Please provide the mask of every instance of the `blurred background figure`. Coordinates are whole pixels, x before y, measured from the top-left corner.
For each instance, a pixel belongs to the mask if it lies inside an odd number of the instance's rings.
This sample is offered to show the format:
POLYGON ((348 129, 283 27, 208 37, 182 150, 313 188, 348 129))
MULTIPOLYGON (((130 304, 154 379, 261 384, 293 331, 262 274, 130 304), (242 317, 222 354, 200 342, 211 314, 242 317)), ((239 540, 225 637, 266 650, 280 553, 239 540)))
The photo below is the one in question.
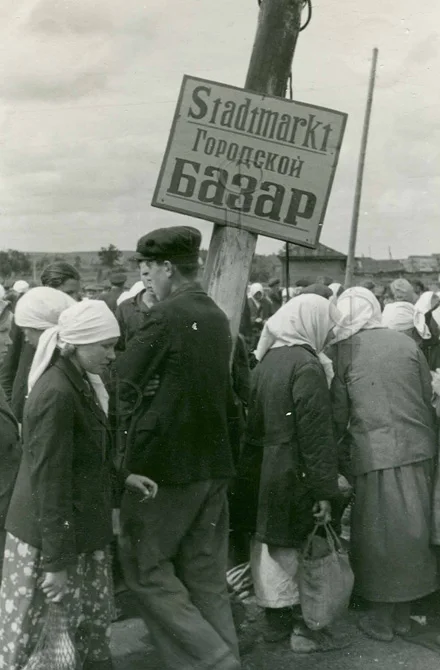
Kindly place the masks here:
POLYGON ((80 279, 80 275, 76 269, 71 265, 65 262, 56 262, 47 266, 43 271, 41 275, 41 284, 61 291, 70 296, 78 302, 81 292, 80 279))
POLYGON ((27 281, 21 280, 17 280, 9 290, 6 294, 5 298, 10 305, 13 312, 17 303, 20 298, 28 291, 30 287, 27 281))
MULTIPOLYGON (((21 449, 19 443, 19 431, 18 424, 8 404, 3 390, 0 385, 0 460, 1 464, 0 473, 0 583, 2 572, 4 549, 6 536, 5 525, 6 516, 8 509, 19 466, 21 455, 21 449)), ((13 317, 8 303, 0 299, 0 364, 1 364, 11 344, 10 333, 13 317)))
POLYGON ((412 286, 417 298, 420 298, 422 294, 426 292, 428 290, 427 289, 423 282, 419 279, 416 279, 412 281, 412 286))
POLYGON ((269 289, 267 293, 267 298, 271 305, 271 316, 282 306, 283 302, 283 298, 280 286, 281 281, 277 278, 271 278, 268 283, 269 289))
MULTIPOLYGON (((34 355, 35 349, 30 343, 26 342, 23 330, 14 322, 11 331, 11 337, 12 343, 0 368, 0 383, 13 412, 18 421, 21 422, 24 400, 26 393, 27 379, 34 355)), ((43 271, 40 278, 42 285, 60 291, 78 302, 80 295, 80 276, 77 270, 71 265, 65 262, 56 262, 47 266, 43 271)))
POLYGON ((116 312, 118 298, 124 293, 126 281, 127 281, 127 275, 122 269, 112 270, 109 278, 111 286, 110 289, 104 292, 99 296, 101 300, 103 300, 112 311, 112 312, 116 312))
POLYGON ((393 281, 389 286, 385 293, 384 300, 384 305, 393 302, 408 302, 414 304, 417 302, 418 296, 410 282, 402 277, 393 281))
POLYGON ((283 288, 281 292, 282 294, 282 298, 283 304, 287 303, 289 300, 300 292, 298 288, 299 287, 289 287, 287 288, 283 288))
POLYGON ((98 285, 94 284, 88 284, 84 286, 83 295, 83 299, 88 300, 92 300, 97 299, 98 296, 100 291, 98 285))
POLYGON ((271 304, 264 294, 263 286, 259 283, 255 283, 251 285, 249 292, 248 305, 250 313, 250 317, 252 326, 252 339, 251 350, 253 350, 257 345, 264 324, 271 315, 271 304))

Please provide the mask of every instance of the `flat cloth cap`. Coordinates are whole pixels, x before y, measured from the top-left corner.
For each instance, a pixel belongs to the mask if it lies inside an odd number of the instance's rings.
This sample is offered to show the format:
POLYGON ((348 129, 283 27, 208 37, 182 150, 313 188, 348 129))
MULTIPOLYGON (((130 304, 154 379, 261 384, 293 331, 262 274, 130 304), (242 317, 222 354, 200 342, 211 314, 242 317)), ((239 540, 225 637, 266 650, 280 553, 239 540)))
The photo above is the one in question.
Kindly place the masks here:
POLYGON ((124 284, 127 280, 127 275, 124 271, 120 270, 113 270, 110 274, 109 278, 112 283, 117 284, 124 284))
POLYGON ((268 283, 268 286, 271 287, 277 286, 281 284, 280 279, 276 278, 271 278, 268 283))
POLYGON ((175 260, 188 261, 197 260, 201 242, 201 235, 200 231, 192 227, 182 226, 157 229, 145 235, 138 241, 136 252, 134 258, 138 261, 158 259, 161 260, 175 260))

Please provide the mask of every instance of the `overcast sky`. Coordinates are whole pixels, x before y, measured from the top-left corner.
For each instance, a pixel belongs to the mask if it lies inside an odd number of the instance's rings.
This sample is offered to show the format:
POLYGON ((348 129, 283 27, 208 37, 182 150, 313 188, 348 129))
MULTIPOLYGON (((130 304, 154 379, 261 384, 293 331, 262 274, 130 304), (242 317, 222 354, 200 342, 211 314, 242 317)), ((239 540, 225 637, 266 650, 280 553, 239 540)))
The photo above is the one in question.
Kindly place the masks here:
MULTIPOLYGON (((257 22, 257 0, 9 0, 0 0, 0 247, 36 251, 92 250, 111 242, 124 249, 134 248, 137 237, 155 227, 188 223, 185 217, 151 208, 150 204, 184 73, 238 86, 244 83, 257 22)), ((372 48, 379 47, 379 67, 363 193, 358 252, 386 258, 390 246, 394 257, 440 252, 439 200, 440 170, 440 105, 438 80, 440 68, 439 0, 379 0, 340 2, 333 0, 314 0, 313 22, 299 39, 293 66, 294 99, 346 111, 349 118, 321 241, 346 253, 372 48)), ((258 250, 265 254, 279 249, 281 243, 260 236, 258 250)), ((197 220, 207 247, 213 226, 197 220)))

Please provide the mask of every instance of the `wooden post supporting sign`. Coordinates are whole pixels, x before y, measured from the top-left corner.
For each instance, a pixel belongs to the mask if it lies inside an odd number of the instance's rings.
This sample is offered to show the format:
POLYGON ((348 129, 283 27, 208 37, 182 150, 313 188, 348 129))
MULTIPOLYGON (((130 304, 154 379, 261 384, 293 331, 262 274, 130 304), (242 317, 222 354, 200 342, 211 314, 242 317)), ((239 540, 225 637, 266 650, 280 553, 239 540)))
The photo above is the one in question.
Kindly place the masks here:
MULTIPOLYGON (((281 97, 285 95, 297 39, 300 29, 303 0, 263 0, 260 8, 258 26, 244 89, 257 93, 281 97)), ((234 341, 238 335, 245 294, 245 288, 248 282, 257 240, 257 234, 238 228, 215 224, 205 267, 205 284, 209 294, 228 316, 234 341)))

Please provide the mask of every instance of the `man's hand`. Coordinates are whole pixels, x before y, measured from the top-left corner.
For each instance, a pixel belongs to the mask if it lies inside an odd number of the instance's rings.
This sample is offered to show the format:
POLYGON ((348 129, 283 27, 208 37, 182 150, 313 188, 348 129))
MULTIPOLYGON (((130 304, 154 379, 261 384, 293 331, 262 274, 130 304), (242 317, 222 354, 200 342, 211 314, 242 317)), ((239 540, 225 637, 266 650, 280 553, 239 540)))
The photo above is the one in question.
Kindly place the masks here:
POLYGON ((155 396, 160 384, 160 379, 158 375, 155 375, 146 385, 144 389, 144 396, 149 397, 153 397, 155 396))
POLYGON ((158 485, 153 481, 146 476, 134 474, 130 474, 127 478, 125 482, 126 488, 132 491, 136 491, 142 494, 143 496, 142 502, 150 500, 155 498, 157 494, 158 490, 158 485))
POLYGON ((68 575, 66 570, 62 570, 58 572, 48 572, 44 573, 44 577, 41 584, 41 588, 49 601, 56 603, 60 603, 67 590, 68 575))
POLYGON ((324 501, 319 501, 314 504, 313 511, 315 520, 317 524, 323 525, 327 524, 331 522, 331 505, 329 501, 323 500, 324 501))

